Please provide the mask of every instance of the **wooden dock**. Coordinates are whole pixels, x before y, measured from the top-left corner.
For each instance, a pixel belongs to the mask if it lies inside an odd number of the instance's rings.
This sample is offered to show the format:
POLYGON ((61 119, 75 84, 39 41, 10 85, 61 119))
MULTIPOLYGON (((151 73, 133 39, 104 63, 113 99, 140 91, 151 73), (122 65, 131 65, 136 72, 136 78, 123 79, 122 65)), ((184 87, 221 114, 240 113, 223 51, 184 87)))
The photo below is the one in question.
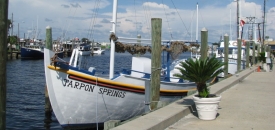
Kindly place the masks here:
POLYGON ((21 52, 19 51, 15 51, 9 52, 8 50, 8 59, 11 59, 16 58, 17 59, 21 57, 21 52), (12 53, 12 57, 11 55, 12 53), (19 55, 20 55, 20 56, 19 57, 19 55))

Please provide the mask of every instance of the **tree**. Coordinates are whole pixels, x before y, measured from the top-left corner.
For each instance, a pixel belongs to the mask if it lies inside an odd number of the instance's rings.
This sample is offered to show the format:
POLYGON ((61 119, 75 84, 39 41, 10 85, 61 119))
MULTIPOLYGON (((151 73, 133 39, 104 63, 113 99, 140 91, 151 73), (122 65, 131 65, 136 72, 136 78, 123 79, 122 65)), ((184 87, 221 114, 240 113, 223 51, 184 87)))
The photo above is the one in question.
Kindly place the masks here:
POLYGON ((89 43, 89 39, 87 38, 83 38, 80 40, 84 43, 87 43, 85 42, 89 43))
POLYGON ((10 43, 9 49, 11 53, 12 50, 12 45, 17 43, 17 38, 18 40, 17 36, 8 36, 7 42, 10 43))
POLYGON ((12 27, 12 23, 10 19, 7 20, 7 24, 8 28, 7 26, 8 30, 12 27))
POLYGON ((17 41, 18 37, 16 36, 8 36, 7 42, 11 44, 13 44, 17 43, 17 41))

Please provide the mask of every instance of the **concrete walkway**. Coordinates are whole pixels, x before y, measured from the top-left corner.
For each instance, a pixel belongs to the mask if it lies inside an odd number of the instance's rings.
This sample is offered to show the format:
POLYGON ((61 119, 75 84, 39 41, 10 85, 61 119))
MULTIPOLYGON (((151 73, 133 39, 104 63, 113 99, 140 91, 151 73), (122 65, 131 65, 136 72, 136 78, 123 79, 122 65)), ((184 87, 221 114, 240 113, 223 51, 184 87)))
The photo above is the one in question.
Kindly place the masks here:
POLYGON ((195 106, 191 95, 177 101, 157 110, 122 124, 112 129, 113 130, 211 130, 215 129, 220 130, 234 129, 239 130, 271 130, 275 129, 275 100, 275 76, 275 71, 271 72, 255 72, 257 66, 250 69, 247 69, 236 75, 230 77, 215 84, 210 86, 210 92, 217 95, 221 94, 222 98, 218 112, 218 116, 216 120, 208 121, 199 120, 196 113, 194 110, 195 106))
POLYGON ((218 116, 216 120, 208 121, 204 121, 197 118, 196 113, 189 114, 173 125, 169 126, 166 130, 233 130, 275 130, 275 71, 270 72, 255 72, 250 75, 241 82, 229 89, 221 93, 222 99, 219 105, 221 107, 218 111, 218 116))

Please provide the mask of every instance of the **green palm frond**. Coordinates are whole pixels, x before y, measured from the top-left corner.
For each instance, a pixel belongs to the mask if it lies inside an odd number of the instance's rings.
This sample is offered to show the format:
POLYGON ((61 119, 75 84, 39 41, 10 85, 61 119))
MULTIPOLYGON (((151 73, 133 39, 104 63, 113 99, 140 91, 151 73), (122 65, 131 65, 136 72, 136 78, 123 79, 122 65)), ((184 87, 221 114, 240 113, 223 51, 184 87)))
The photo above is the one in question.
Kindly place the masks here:
POLYGON ((206 83, 208 80, 213 78, 217 76, 224 71, 222 67, 226 64, 215 57, 211 57, 213 58, 201 59, 191 59, 191 58, 183 62, 180 62, 180 67, 175 67, 181 72, 173 75, 176 77, 194 82, 196 82, 198 91, 201 92, 206 90, 206 83), (204 88, 199 88, 199 87, 203 87, 204 88))

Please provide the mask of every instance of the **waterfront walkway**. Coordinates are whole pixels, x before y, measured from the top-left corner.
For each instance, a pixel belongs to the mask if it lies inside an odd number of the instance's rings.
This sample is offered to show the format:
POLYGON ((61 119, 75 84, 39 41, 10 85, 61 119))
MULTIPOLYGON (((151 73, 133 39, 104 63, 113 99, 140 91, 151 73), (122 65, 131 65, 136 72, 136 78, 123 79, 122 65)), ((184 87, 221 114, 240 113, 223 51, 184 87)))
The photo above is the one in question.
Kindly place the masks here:
POLYGON ((195 109, 194 103, 191 97, 192 95, 168 105, 162 108, 140 117, 112 129, 115 130, 214 130, 233 130, 271 130, 275 129, 275 71, 269 72, 256 72, 257 67, 253 67, 253 68, 244 70, 240 73, 211 86, 210 92, 215 94, 222 95, 222 99, 219 105, 218 115, 216 119, 211 121, 205 121, 198 119, 195 109))
POLYGON ((193 114, 189 114, 173 125, 169 126, 166 130, 275 130, 275 71, 270 72, 255 72, 250 75, 241 82, 227 90, 221 93, 222 99, 219 105, 218 115, 216 120, 210 121, 204 121, 199 119, 195 116, 193 114))

